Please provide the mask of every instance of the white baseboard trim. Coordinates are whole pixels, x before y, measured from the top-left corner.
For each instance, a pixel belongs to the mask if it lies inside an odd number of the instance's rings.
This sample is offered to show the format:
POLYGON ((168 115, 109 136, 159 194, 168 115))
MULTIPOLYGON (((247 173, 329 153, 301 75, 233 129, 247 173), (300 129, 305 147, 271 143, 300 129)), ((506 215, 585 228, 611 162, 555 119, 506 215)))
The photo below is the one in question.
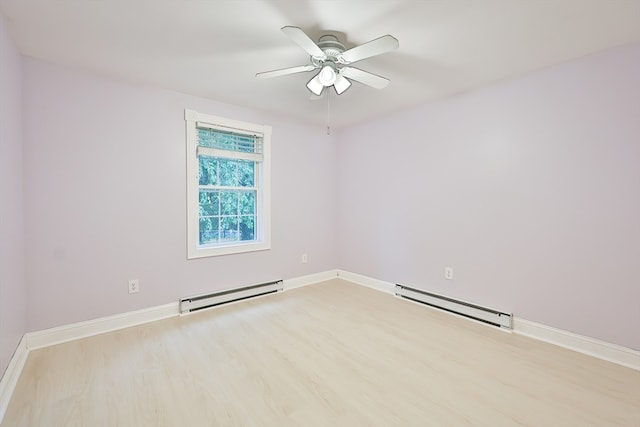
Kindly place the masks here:
POLYGON ((515 317, 513 318, 514 333, 529 337, 601 359, 640 371, 640 351, 633 350, 628 348, 574 333, 515 317))
POLYGON ((376 290, 390 294, 395 296, 395 284, 376 279, 366 276, 342 270, 337 270, 338 277, 344 280, 367 287, 376 290))
POLYGON ((328 270, 326 271, 317 273, 284 280, 283 282, 284 290, 285 291, 305 286, 322 282, 337 278, 338 276, 337 270, 328 270))
POLYGON ((0 379, 0 424, 2 421, 14 390, 27 359, 29 351, 27 347, 25 338, 23 337, 20 341, 3 375, 0 379))
POLYGON ((34 332, 26 333, 25 337, 28 350, 33 350, 117 330, 129 327, 177 316, 179 315, 179 306, 178 302, 172 303, 125 313, 71 324, 44 330, 34 332))
MULTIPOLYGON (((511 332, 526 336, 598 358, 640 371, 640 352, 632 349, 562 330, 519 318, 514 316, 513 321, 513 330, 498 329, 505 332, 511 332)), ((337 270, 338 277, 344 280, 390 294, 395 296, 395 284, 383 281, 366 276, 342 270, 337 270)))
MULTIPOLYGON (((0 422, 1 422, 30 351, 41 348, 168 318, 179 315, 179 302, 168 304, 111 316, 28 333, 23 336, 4 374, 0 380, 0 422)), ((640 352, 631 349, 515 317, 512 332, 563 347, 634 369, 640 370, 640 352)), ((283 287, 285 291, 338 278, 395 296, 395 284, 372 278, 359 274, 337 269, 284 280, 283 287)))
MULTIPOLYGON (((121 329, 155 321, 179 315, 179 303, 175 302, 163 305, 115 315, 76 323, 25 334, 26 346, 28 350, 33 350, 121 329)), ((329 280, 337 277, 337 270, 329 270, 327 271, 285 280, 283 282, 284 290, 292 289, 329 280)))

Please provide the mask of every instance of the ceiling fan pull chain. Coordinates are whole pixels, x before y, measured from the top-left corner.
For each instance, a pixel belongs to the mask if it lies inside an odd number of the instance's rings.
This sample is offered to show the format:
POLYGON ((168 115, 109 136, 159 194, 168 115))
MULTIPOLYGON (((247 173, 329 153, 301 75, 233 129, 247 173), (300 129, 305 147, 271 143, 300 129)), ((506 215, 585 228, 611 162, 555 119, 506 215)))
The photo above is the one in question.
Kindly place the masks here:
POLYGON ((327 106, 327 135, 330 135, 330 98, 331 94, 330 93, 329 88, 326 88, 327 106))

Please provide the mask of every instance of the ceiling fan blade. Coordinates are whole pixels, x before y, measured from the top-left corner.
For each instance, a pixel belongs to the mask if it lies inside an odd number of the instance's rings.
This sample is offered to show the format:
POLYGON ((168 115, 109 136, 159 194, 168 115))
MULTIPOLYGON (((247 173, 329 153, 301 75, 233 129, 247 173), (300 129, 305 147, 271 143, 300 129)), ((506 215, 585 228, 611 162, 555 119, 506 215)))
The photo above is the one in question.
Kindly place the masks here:
POLYGON ((334 84, 334 87, 338 95, 340 95, 345 91, 351 86, 351 82, 345 77, 338 73, 336 76, 336 80, 334 84))
POLYGON ((307 84, 307 88, 314 94, 319 96, 322 92, 325 86, 321 83, 320 78, 320 73, 319 73, 311 79, 307 84))
POLYGON ((309 64, 310 65, 305 65, 276 70, 264 72, 257 73, 256 76, 258 78, 269 78, 282 76, 292 74, 311 71, 317 68, 313 65, 309 64))
POLYGON ((352 67, 342 67, 340 72, 343 76, 351 79, 371 87, 378 89, 382 89, 388 86, 390 80, 380 76, 352 67))
POLYGON ((391 35, 386 35, 350 49, 344 52, 338 56, 339 61, 343 63, 348 64, 374 56, 389 52, 398 48, 399 46, 399 41, 391 35))
POLYGON ((304 31, 297 27, 291 26, 286 26, 281 28, 282 31, 303 49, 310 55, 313 57, 321 59, 326 59, 326 55, 324 53, 317 45, 304 31))

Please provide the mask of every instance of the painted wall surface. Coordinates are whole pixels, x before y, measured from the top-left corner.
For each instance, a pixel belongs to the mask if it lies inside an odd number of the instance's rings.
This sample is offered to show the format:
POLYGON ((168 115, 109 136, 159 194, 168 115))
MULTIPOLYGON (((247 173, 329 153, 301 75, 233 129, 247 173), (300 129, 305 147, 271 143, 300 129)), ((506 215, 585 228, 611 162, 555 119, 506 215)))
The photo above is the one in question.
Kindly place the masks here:
POLYGON ((640 350, 640 264, 640 96, 640 45, 620 48, 437 103, 418 107, 326 136, 324 129, 299 124, 277 116, 167 91, 119 83, 32 59, 22 60, 2 32, 2 181, 3 215, 2 268, 2 357, 6 361, 25 328, 22 315, 26 310, 26 329, 32 331, 167 303, 183 296, 273 279, 294 277, 338 267, 384 280, 404 283, 513 312, 520 317, 640 350), (183 109, 273 125, 273 247, 271 251, 186 261, 185 160, 183 109), (127 294, 127 279, 140 279, 141 293, 127 294), (454 267, 454 281, 444 281, 444 266, 454 267), (24 300, 23 270, 29 297, 28 308, 24 300), (309 253, 309 264, 299 263, 302 252, 309 253), (13 118, 22 112, 23 131, 13 118), (20 73, 25 84, 20 95, 20 73), (15 300, 6 308, 7 295, 15 300))
POLYGON ((25 59, 24 122, 25 153, 26 259, 26 278, 29 290, 28 329, 32 331, 167 303, 186 296, 270 280, 291 278, 335 268, 335 188, 333 171, 336 148, 322 128, 309 127, 278 117, 167 91, 118 83, 32 59, 25 59), (185 107, 204 113, 272 126, 272 250, 194 260, 186 260, 185 107), (136 278, 140 280, 140 293, 129 295, 126 281, 136 278), (302 252, 308 253, 308 264, 301 264, 302 252))
POLYGON ((489 88, 409 110, 345 130, 338 135, 340 268, 381 279, 401 283, 513 312, 515 316, 640 350, 640 45, 636 44, 574 61, 489 88), (444 280, 444 266, 454 267, 453 281, 444 280))
POLYGON ((0 378, 4 372, 26 328, 26 292, 24 280, 23 211, 22 139, 22 59, 6 31, 4 19, 0 15, 0 378))

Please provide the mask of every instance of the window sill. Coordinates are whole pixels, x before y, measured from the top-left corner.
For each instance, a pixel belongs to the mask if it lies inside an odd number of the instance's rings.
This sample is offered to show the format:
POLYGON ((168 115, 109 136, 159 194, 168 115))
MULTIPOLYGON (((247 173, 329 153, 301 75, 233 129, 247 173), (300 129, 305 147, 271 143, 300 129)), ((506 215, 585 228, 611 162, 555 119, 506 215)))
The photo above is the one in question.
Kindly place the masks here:
POLYGON ((244 253, 262 251, 271 249, 270 244, 265 242, 259 242, 255 243, 250 243, 231 245, 213 247, 189 248, 187 259, 196 259, 208 257, 222 256, 227 255, 244 253))

